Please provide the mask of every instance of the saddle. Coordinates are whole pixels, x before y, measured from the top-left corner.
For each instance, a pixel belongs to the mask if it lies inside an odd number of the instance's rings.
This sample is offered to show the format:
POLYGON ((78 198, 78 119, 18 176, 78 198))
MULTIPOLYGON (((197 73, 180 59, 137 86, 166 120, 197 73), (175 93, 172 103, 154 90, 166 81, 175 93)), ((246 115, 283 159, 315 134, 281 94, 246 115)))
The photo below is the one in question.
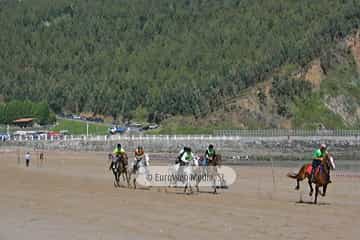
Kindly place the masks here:
POLYGON ((320 163, 320 165, 316 167, 314 175, 317 176, 320 172, 321 171, 323 170, 323 167, 320 163))
MULTIPOLYGON (((323 170, 323 166, 322 164, 318 166, 317 166, 314 173, 315 176, 319 174, 321 170, 322 172, 323 170)), ((312 172, 312 166, 313 165, 309 164, 306 169, 306 172, 310 175, 312 172)))
POLYGON ((309 164, 306 169, 306 173, 309 175, 311 175, 312 170, 312 166, 313 165, 309 164))
POLYGON ((121 162, 122 163, 124 167, 125 165, 125 168, 128 164, 128 163, 127 159, 122 156, 118 156, 113 166, 113 167, 117 168, 121 167, 119 166, 121 162))

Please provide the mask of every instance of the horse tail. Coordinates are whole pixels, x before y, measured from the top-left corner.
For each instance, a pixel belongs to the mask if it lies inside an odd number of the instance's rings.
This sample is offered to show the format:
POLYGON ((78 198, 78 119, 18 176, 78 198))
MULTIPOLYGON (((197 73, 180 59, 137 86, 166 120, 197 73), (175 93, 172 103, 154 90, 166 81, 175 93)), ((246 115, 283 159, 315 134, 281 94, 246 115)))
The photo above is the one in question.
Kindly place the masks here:
POLYGON ((294 172, 290 173, 287 173, 287 177, 295 179, 297 179, 299 174, 293 173, 294 172))
POLYGON ((300 169, 298 173, 297 174, 295 173, 289 173, 286 175, 290 178, 302 180, 306 177, 306 172, 309 165, 312 165, 310 164, 304 164, 300 169))

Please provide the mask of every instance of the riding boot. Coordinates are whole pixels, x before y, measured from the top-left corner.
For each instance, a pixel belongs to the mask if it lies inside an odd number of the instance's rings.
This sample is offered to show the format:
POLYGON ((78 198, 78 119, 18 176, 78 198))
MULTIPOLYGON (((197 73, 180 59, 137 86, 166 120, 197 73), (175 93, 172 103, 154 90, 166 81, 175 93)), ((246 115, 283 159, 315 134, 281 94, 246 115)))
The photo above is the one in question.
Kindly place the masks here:
POLYGON ((330 174, 328 174, 328 183, 332 183, 332 181, 330 179, 330 174))
POLYGON ((114 162, 111 162, 109 169, 109 170, 113 170, 112 169, 114 162))
POLYGON ((310 178, 310 182, 314 182, 315 178, 315 168, 313 167, 312 169, 310 178))

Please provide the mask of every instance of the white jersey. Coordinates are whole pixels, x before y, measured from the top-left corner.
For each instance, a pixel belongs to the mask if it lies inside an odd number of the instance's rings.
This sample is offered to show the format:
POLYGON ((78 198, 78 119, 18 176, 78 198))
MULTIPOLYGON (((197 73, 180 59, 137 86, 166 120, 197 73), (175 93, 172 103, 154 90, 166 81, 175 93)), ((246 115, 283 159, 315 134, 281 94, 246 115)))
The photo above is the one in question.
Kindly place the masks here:
POLYGON ((25 160, 31 160, 31 158, 30 154, 26 154, 25 156, 25 160))

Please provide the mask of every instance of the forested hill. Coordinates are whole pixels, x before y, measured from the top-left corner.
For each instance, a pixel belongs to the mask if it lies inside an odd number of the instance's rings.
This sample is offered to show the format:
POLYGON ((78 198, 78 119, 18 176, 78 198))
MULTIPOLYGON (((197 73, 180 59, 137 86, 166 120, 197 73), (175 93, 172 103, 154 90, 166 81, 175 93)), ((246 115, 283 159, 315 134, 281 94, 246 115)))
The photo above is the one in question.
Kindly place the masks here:
POLYGON ((2 0, 0 5, 0 99, 15 100, 47 101, 54 111, 89 111, 117 116, 126 115, 139 108, 151 115, 155 113, 176 115, 181 114, 199 116, 206 114, 217 108, 224 98, 237 95, 240 90, 262 81, 283 65, 294 64, 304 66, 320 55, 323 49, 331 47, 335 40, 344 37, 360 24, 360 0, 221 0, 77 0, 2 0))

